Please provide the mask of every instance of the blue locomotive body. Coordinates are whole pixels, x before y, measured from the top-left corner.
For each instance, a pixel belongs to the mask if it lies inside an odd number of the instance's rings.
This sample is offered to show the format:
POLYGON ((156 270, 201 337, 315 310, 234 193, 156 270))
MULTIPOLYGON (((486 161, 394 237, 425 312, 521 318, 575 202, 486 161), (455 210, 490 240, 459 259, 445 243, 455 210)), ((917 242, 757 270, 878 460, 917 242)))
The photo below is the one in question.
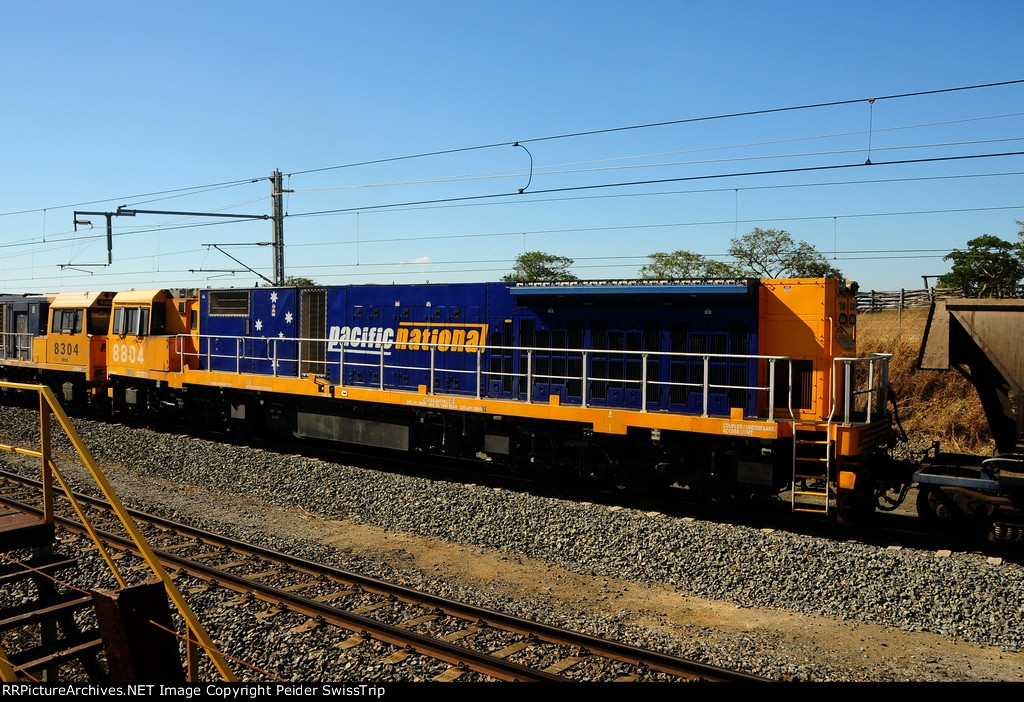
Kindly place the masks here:
POLYGON ((757 399, 749 389, 757 379, 759 300, 754 279, 715 284, 701 283, 662 285, 611 283, 564 286, 551 284, 471 283, 438 285, 350 286, 200 291, 200 357, 208 370, 286 377, 318 376, 332 384, 460 395, 576 405, 727 415, 733 407, 754 415, 757 399))

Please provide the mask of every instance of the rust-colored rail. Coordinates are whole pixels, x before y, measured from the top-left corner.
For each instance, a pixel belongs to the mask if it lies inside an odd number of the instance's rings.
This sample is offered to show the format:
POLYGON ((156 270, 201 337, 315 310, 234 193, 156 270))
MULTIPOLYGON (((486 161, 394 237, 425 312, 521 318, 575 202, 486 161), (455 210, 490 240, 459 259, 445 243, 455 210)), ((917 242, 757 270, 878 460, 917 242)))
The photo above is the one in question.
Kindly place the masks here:
MULTIPOLYGON (((720 681, 764 681, 759 677, 566 630, 439 597, 358 574, 318 564, 293 556, 226 538, 152 515, 132 510, 132 518, 185 539, 202 542, 207 551, 229 550, 240 557, 269 561, 292 572, 306 574, 312 579, 327 578, 332 584, 426 609, 431 616, 448 616, 463 620, 473 627, 494 629, 519 636, 530 645, 553 645, 574 647, 586 654, 577 660, 566 659, 543 670, 533 668, 388 624, 320 601, 299 596, 294 587, 280 588, 178 555, 166 549, 154 548, 157 558, 166 566, 213 584, 223 586, 286 610, 350 630, 364 637, 374 639, 445 662, 459 670, 468 670, 500 680, 517 681, 568 681, 560 672, 585 659, 603 659, 625 663, 635 672, 625 679, 650 679, 652 673, 659 674, 657 679, 720 681)), ((119 548, 133 550, 131 541, 105 532, 103 538, 119 548)), ((77 532, 81 525, 58 517, 58 522, 67 529, 77 532)), ((83 497, 82 501, 98 509, 107 507, 102 500, 83 497)), ((16 476, 10 476, 27 485, 35 482, 16 476)))

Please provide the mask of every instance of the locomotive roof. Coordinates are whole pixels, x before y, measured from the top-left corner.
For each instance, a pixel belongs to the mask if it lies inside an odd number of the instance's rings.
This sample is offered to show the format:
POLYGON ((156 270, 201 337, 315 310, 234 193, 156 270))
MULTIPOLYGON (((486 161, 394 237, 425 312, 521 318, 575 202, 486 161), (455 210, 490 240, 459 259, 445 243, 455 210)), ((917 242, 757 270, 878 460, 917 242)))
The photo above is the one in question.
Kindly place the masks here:
POLYGON ((607 280, 519 283, 511 288, 512 295, 583 295, 654 294, 662 296, 670 295, 723 294, 744 294, 752 292, 761 281, 751 278, 724 278, 720 279, 633 280, 607 280))
POLYGON ((173 297, 173 292, 165 289, 152 289, 148 290, 136 290, 118 292, 114 300, 118 304, 134 304, 134 305, 147 304, 156 301, 163 301, 170 297, 173 297))
POLYGON ((108 307, 116 293, 103 291, 94 291, 90 292, 62 292, 57 294, 51 303, 51 307, 56 308, 76 308, 83 307, 87 308, 99 304, 103 304, 108 307))

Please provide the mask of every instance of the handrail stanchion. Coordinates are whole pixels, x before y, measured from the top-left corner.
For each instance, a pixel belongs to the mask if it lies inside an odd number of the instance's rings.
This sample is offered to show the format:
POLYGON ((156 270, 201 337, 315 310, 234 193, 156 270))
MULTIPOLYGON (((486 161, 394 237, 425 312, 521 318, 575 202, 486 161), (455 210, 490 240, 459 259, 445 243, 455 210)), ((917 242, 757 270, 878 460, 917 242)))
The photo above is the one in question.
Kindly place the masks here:
POLYGON ((588 373, 587 369, 588 357, 588 353, 583 350, 582 355, 581 403, 581 406, 585 408, 588 406, 588 373))
POLYGON ((532 349, 527 350, 527 378, 526 397, 526 401, 528 404, 532 402, 533 377, 532 366, 532 349))
POLYGON ((879 411, 884 415, 888 406, 889 378, 889 361, 892 357, 891 354, 879 354, 882 359, 882 374, 879 405, 879 411))
POLYGON ((870 425, 872 415, 874 395, 875 388, 874 383, 874 358, 868 360, 868 378, 867 391, 866 414, 866 422, 870 425))
POLYGON ((848 426, 850 423, 851 408, 852 394, 851 390, 852 372, 851 362, 847 360, 844 363, 844 378, 845 388, 844 397, 844 424, 848 426))
POLYGON ((702 407, 702 416, 707 417, 708 415, 709 399, 709 375, 710 357, 707 355, 703 355, 703 375, 702 392, 703 396, 702 407))
POLYGON ((52 474, 49 468, 51 461, 51 411, 44 394, 40 391, 39 398, 41 451, 44 516, 44 522, 49 525, 54 525, 54 515, 52 474))
POLYGON ((433 395, 435 392, 435 354, 436 346, 432 345, 430 347, 430 363, 429 394, 433 395))
POLYGON ((480 347, 477 347, 476 354, 476 399, 480 399, 482 396, 482 351, 480 347))
POLYGON ((642 362, 641 385, 641 412, 647 412, 647 364, 648 354, 644 352, 641 356, 642 362))

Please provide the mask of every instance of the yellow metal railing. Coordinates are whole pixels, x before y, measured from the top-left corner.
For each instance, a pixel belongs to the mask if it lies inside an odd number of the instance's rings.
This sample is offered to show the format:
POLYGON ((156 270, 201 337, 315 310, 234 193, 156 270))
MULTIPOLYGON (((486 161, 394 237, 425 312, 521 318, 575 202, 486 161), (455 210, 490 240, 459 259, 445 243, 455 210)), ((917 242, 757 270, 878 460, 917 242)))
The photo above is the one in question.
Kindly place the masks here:
POLYGON ((1 645, 0 648, 0 681, 5 682, 18 682, 19 679, 15 670, 8 661, 7 654, 1 645))
MULTIPOLYGON (((51 414, 55 416, 90 474, 154 574, 163 582, 167 594, 185 621, 189 633, 187 649, 188 655, 187 667, 189 680, 195 683, 198 672, 196 643, 206 652, 225 681, 236 682, 237 678, 164 568, 114 491, 50 388, 46 386, 0 381, 1 388, 39 393, 40 451, 0 444, 0 450, 41 458, 42 467, 44 522, 54 524, 53 479, 57 481, 120 586, 125 588, 128 584, 104 546, 98 534, 91 525, 68 484, 52 460, 50 445, 51 431, 51 414)), ((15 673, 0 650, 0 678, 5 682, 16 682, 15 673)))

